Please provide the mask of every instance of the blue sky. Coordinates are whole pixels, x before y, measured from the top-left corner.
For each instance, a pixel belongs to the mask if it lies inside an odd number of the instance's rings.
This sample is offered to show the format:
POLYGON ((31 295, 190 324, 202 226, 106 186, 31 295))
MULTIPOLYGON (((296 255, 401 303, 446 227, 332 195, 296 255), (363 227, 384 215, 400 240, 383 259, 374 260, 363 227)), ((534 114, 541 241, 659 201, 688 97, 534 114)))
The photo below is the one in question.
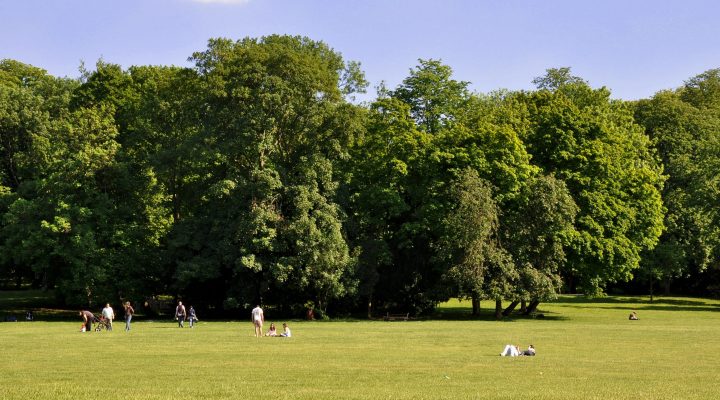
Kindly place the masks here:
POLYGON ((360 61, 368 79, 373 86, 384 80, 391 89, 403 80, 419 58, 441 59, 455 70, 455 78, 472 82, 472 89, 484 93, 498 88, 529 89, 533 78, 543 74, 547 68, 568 66, 594 86, 608 86, 616 98, 631 99, 649 97, 659 90, 680 86, 684 80, 712 68, 720 68, 720 2, 707 0, 664 1, 634 0, 575 1, 567 0, 445 0, 370 0, 366 1, 318 0, 0 0, 0 58, 11 58, 46 69, 53 75, 77 77, 80 60, 91 66, 100 58, 127 67, 134 65, 190 65, 186 60, 195 51, 204 50, 210 37, 244 38, 278 33, 307 36, 327 43, 347 59, 360 61))

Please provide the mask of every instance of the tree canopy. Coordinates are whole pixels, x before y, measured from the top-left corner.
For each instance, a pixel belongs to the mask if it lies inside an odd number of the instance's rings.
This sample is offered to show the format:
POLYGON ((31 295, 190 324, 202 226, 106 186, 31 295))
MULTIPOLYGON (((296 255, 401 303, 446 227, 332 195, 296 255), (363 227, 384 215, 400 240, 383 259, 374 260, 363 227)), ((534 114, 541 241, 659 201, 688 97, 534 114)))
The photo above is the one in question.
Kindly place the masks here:
POLYGON ((149 66, 122 67, 101 60, 78 79, 56 78, 39 68, 11 60, 0 60, 0 271, 3 285, 30 285, 55 290, 59 301, 72 306, 91 305, 114 299, 146 300, 166 296, 188 299, 209 312, 238 312, 259 302, 292 315, 313 307, 318 315, 365 312, 371 315, 394 311, 425 313, 450 297, 470 298, 477 313, 481 299, 493 301, 499 318, 503 301, 530 303, 529 309, 563 291, 593 295, 638 277, 648 282, 682 280, 686 288, 708 292, 720 287, 718 271, 720 211, 718 169, 720 165, 720 72, 712 69, 688 80, 681 88, 658 92, 653 98, 632 102, 612 99, 609 89, 593 87, 566 67, 551 69, 534 81, 537 90, 475 93, 440 60, 421 59, 396 88, 382 89, 375 100, 358 104, 355 95, 368 87, 359 62, 346 60, 327 44, 304 37, 275 35, 237 40, 217 38, 190 57, 193 67, 149 66))

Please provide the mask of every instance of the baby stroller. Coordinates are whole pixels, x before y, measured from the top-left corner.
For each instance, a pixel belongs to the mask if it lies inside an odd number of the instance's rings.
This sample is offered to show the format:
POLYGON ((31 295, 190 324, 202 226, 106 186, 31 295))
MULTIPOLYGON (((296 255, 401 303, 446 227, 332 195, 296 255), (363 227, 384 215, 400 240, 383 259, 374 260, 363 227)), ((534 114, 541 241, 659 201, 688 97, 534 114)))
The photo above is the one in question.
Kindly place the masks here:
POLYGON ((94 331, 99 332, 103 330, 103 329, 108 330, 109 330, 110 324, 109 326, 109 322, 106 318, 102 317, 99 318, 95 317, 94 321, 96 324, 94 331))

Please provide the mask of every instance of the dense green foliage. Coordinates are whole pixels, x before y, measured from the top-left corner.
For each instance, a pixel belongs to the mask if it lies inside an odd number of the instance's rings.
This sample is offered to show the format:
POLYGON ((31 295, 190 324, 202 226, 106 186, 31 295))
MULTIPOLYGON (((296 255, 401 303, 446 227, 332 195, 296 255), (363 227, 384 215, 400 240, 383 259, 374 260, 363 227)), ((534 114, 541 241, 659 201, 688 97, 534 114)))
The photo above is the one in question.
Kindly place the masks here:
POLYGON ((710 291, 717 282, 720 143, 720 87, 717 69, 690 79, 685 86, 633 104, 610 98, 610 90, 593 88, 567 68, 553 69, 535 80, 537 91, 472 93, 467 82, 453 80, 451 68, 436 60, 421 60, 397 88, 381 90, 376 101, 359 105, 352 100, 368 86, 357 62, 346 61, 326 44, 302 37, 272 36, 236 41, 216 39, 191 57, 194 67, 135 66, 127 69, 101 61, 77 80, 54 78, 41 69, 10 60, 0 61, 0 272, 6 283, 55 289, 59 301, 75 306, 124 299, 140 301, 160 295, 190 299, 202 310, 239 311, 259 301, 292 314, 313 306, 319 314, 364 311, 370 314, 396 310, 424 313, 452 296, 472 298, 476 313, 481 300, 494 300, 499 318, 503 299, 522 304, 526 313, 563 290, 594 294, 639 275, 648 281, 694 278, 694 290, 710 291))

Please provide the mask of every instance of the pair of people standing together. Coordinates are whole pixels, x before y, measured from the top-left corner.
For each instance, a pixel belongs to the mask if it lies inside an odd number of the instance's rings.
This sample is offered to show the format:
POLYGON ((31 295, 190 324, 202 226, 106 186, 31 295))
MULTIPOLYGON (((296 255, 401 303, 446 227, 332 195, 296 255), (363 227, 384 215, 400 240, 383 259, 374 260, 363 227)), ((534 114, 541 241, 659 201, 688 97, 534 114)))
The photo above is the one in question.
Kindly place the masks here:
POLYGON ((178 327, 183 328, 184 326, 184 321, 187 319, 189 322, 191 328, 194 328, 194 323, 198 321, 194 307, 190 306, 188 312, 180 300, 176 308, 175 315, 178 322, 178 327))

